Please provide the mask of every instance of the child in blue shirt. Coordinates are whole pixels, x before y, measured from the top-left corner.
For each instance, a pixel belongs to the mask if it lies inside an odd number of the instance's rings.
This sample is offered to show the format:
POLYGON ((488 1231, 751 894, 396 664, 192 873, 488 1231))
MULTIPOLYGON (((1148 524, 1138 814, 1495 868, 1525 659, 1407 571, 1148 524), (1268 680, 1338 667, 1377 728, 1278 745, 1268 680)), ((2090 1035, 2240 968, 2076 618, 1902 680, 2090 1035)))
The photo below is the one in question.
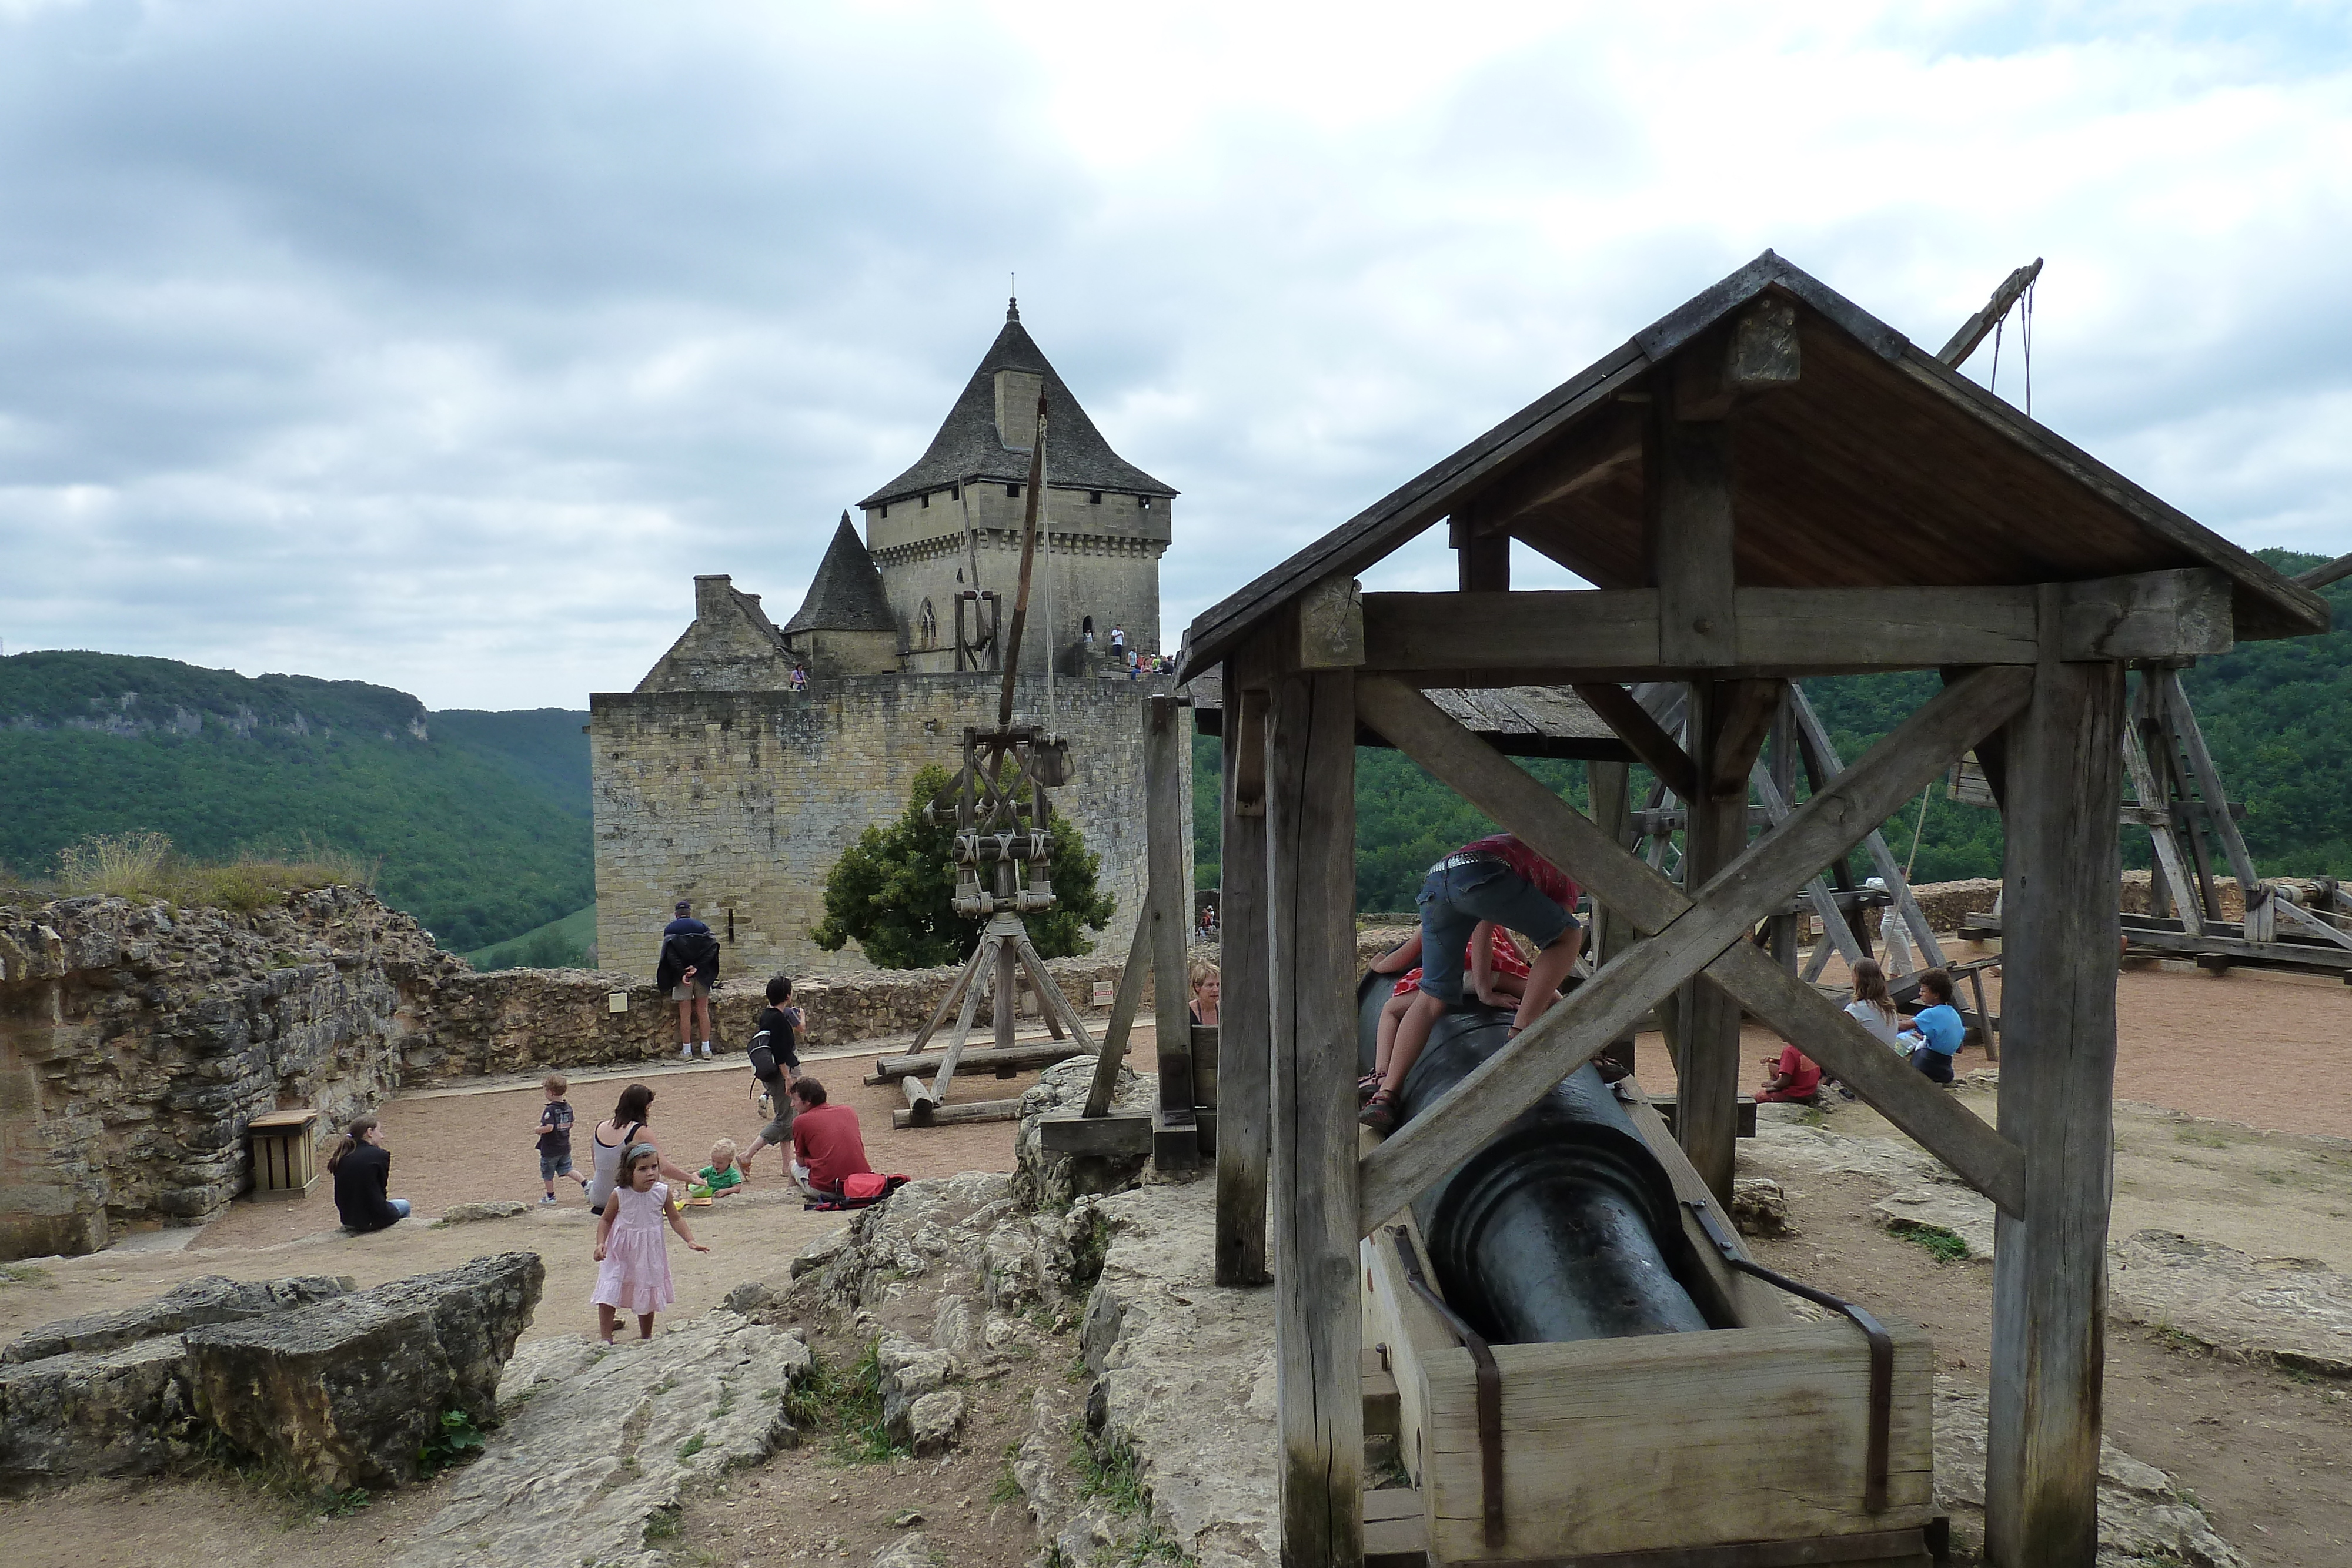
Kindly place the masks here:
POLYGON ((1964 1041, 1965 1023, 1953 1003, 1955 994, 1953 983, 1946 970, 1936 968, 1925 971, 1920 977, 1920 997, 1930 1004, 1915 1016, 1900 1038, 1917 1041, 1911 1052, 1912 1064, 1931 1080, 1943 1084, 1954 1082, 1953 1059, 1964 1041))

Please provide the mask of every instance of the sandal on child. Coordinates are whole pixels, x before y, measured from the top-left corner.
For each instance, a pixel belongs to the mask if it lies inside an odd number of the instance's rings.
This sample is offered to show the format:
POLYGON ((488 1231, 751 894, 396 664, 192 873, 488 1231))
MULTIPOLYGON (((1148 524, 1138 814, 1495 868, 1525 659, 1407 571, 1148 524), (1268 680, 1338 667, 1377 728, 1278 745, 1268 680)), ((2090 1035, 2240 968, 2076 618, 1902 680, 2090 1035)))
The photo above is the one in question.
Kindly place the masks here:
POLYGON ((1399 1121, 1396 1095, 1392 1091, 1382 1089, 1374 1094, 1360 1113, 1359 1120, 1361 1124, 1382 1134, 1391 1132, 1399 1121))
POLYGON ((1360 1103, 1367 1101, 1380 1089, 1382 1080, 1380 1074, 1370 1074, 1360 1079, 1356 1087, 1360 1103))

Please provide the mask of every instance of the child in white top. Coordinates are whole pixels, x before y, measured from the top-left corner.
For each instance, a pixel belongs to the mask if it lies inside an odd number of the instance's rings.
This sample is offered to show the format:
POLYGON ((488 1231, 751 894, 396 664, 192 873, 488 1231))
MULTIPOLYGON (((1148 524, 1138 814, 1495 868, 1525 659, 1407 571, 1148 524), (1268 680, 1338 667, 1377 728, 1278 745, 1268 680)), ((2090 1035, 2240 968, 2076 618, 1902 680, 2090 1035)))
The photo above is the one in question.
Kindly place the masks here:
POLYGON ((1853 999, 1843 1010, 1889 1048, 1906 1054, 1908 1050, 1897 1040, 1899 1015, 1892 1000, 1883 967, 1872 958, 1857 959, 1853 969, 1853 999))

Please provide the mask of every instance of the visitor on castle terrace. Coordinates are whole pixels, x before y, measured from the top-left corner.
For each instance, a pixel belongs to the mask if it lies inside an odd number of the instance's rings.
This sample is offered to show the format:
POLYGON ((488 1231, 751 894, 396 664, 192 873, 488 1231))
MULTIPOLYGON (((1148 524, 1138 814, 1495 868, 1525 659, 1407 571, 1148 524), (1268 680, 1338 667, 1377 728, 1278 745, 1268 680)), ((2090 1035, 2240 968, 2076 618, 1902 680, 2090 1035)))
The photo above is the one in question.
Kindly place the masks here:
POLYGON ((1964 1042, 1966 1023, 1953 1004, 1956 990, 1948 973, 1940 967, 1926 970, 1919 976, 1919 997, 1927 1005, 1914 1018, 1899 1038, 1911 1047, 1910 1058, 1914 1066, 1933 1082, 1948 1085, 1956 1079, 1952 1061, 1964 1042))
POLYGON ((1399 1123, 1399 1091, 1439 1017, 1463 1000, 1465 957, 1478 925, 1486 921, 1524 936, 1538 947, 1509 1030, 1513 1037, 1531 1025, 1557 998, 1581 949, 1582 928, 1571 912, 1580 894, 1574 882, 1513 835, 1503 832, 1475 841, 1431 866, 1418 897, 1423 972, 1398 1029, 1382 1080, 1360 1115, 1360 1123, 1384 1134, 1399 1123))
POLYGON ((796 1105, 790 1134, 793 1150, 793 1173, 808 1197, 818 1199, 837 1198, 844 1195, 844 1185, 849 1176, 872 1174, 855 1109, 846 1105, 829 1103, 826 1088, 814 1077, 801 1076, 790 1090, 796 1105))
POLYGON ((719 947, 708 925, 692 915, 690 901, 681 900, 675 906, 675 918, 665 927, 656 974, 656 987, 678 1004, 680 1060, 692 1060, 698 1037, 705 1060, 714 1056, 709 992, 719 975, 719 947))
POLYGON ((388 1197, 390 1156, 380 1124, 374 1116, 362 1116, 351 1122, 327 1155, 326 1166, 333 1180, 334 1201, 344 1228, 356 1233, 369 1233, 388 1228, 412 1214, 411 1200, 388 1197))

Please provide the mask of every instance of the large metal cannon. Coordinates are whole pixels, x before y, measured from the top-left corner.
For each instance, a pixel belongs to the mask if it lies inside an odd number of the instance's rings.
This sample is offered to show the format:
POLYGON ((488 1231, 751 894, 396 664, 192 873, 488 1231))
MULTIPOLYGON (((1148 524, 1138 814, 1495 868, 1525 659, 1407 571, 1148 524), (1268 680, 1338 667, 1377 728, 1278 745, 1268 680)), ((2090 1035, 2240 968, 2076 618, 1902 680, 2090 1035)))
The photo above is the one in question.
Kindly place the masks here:
MULTIPOLYGON (((1590 1064, 1578 1070, 1367 1237, 1362 1252, 1368 1335, 1398 1385, 1396 1452, 1417 1493, 1402 1511, 1386 1492, 1381 1520, 1403 1520, 1432 1563, 1607 1559, 1622 1552, 1712 1567, 1815 1561, 1910 1568, 1926 1563, 1933 1507, 1929 1412, 1932 1354, 1926 1335, 1756 1266, 1634 1079, 1610 1085, 1590 1064), (1787 1310, 1792 1291, 1828 1312, 1803 1322, 1787 1310)), ((1406 1124, 1506 1044, 1509 1015, 1471 1004, 1444 1014, 1401 1089, 1406 1124)), ((1360 1054, 1367 1070, 1393 977, 1368 976, 1358 992, 1360 1054)))
MULTIPOLYGON (((1455 1310, 1492 1343, 1551 1343, 1696 1331, 1728 1325, 1710 1322, 1683 1281, 1694 1269, 1671 1181, 1609 1086, 1590 1063, 1556 1086, 1491 1142, 1415 1200, 1412 1210, 1444 1293, 1455 1310)), ((1402 1085, 1401 1109, 1410 1118, 1453 1086, 1507 1042, 1511 1015, 1472 1002, 1442 1015, 1402 1085)), ((1378 1020, 1395 977, 1374 973, 1360 986, 1360 1049, 1365 1070, 1371 1066, 1378 1020)))

